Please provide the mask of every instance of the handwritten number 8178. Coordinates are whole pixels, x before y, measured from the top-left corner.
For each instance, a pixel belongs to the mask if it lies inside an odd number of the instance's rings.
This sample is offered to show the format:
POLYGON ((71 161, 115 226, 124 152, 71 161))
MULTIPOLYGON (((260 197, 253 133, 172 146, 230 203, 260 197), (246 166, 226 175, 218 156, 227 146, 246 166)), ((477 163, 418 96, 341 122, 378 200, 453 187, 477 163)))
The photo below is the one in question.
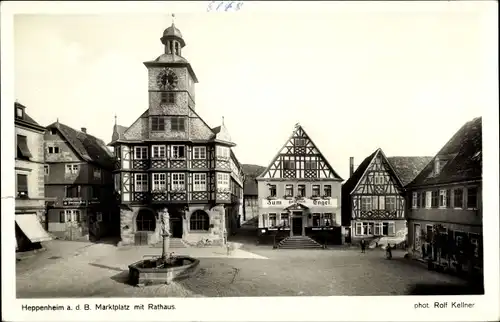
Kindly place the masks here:
POLYGON ((211 1, 208 6, 207 9, 208 12, 212 11, 219 12, 238 11, 242 8, 243 4, 243 2, 226 1, 211 1))

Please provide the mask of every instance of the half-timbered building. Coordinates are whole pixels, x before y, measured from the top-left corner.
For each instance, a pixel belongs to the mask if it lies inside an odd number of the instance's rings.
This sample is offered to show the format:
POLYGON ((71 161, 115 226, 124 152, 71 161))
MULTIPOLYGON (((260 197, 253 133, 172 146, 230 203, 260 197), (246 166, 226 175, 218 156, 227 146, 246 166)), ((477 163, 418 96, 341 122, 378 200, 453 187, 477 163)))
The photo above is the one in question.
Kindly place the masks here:
POLYGON ((297 124, 292 134, 262 174, 257 177, 258 185, 259 214, 258 233, 261 241, 268 240, 270 236, 277 236, 281 239, 280 246, 297 239, 292 237, 302 236, 305 244, 310 237, 320 244, 338 244, 342 243, 340 204, 341 184, 342 180, 302 127, 297 124))
POLYGON ((59 238, 69 240, 98 240, 104 237, 114 237, 118 235, 119 227, 118 205, 113 195, 113 188, 112 171, 114 167, 114 158, 111 151, 102 140, 87 133, 87 129, 82 127, 80 131, 57 121, 46 127, 44 153, 46 162, 44 171, 45 183, 45 194, 49 200, 47 204, 47 230, 59 238))
POLYGON ((483 265, 482 208, 482 118, 478 117, 463 125, 443 147, 415 179, 408 186, 407 196, 409 201, 408 206, 409 247, 414 256, 422 258, 430 258, 436 262, 454 262, 456 268, 461 257, 456 253, 463 252, 476 269, 482 270, 483 265))
POLYGON ((352 243, 356 243, 363 239, 369 242, 375 240, 381 244, 387 243, 396 244, 404 242, 407 234, 405 214, 405 185, 415 178, 430 160, 430 157, 397 157, 387 158, 380 148, 367 157, 363 161, 354 172, 354 159, 350 157, 350 178, 342 185, 342 223, 346 230, 350 231, 348 240, 352 243))
POLYGON ((181 55, 185 42, 179 30, 173 24, 163 32, 161 40, 164 46, 164 53, 154 60, 145 62, 148 73, 149 106, 131 126, 125 127, 115 124, 111 144, 118 159, 114 176, 115 187, 121 206, 121 244, 154 244, 160 241, 160 214, 167 212, 169 216, 171 241, 181 247, 186 243, 197 243, 202 240, 209 240, 213 243, 221 243, 236 225, 237 218, 242 212, 243 186, 243 175, 242 168, 232 150, 234 144, 224 124, 214 128, 209 127, 195 110, 195 84, 198 80, 191 64, 181 55))

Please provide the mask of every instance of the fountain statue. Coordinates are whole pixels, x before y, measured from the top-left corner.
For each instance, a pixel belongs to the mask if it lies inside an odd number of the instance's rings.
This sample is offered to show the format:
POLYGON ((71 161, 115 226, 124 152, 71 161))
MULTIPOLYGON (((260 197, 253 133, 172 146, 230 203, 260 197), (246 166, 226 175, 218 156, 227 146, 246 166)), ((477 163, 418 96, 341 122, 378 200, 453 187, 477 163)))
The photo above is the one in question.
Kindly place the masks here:
POLYGON ((162 230, 161 232, 163 240, 162 254, 162 258, 165 262, 169 256, 168 253, 170 241, 169 239, 170 237, 170 223, 168 210, 166 208, 162 211, 161 216, 161 226, 162 230))

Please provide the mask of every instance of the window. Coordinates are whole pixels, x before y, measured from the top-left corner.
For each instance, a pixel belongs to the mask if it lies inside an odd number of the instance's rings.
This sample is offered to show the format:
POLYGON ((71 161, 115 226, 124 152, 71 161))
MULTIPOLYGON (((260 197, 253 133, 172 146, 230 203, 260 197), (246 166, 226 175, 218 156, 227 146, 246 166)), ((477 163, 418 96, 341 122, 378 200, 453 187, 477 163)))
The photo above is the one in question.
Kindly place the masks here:
POLYGON ((66 209, 68 210, 60 211, 60 223, 73 222, 81 222, 81 214, 79 210, 70 210, 66 209))
POLYGON ((427 206, 425 205, 426 199, 426 193, 424 192, 420 192, 419 195, 420 198, 419 199, 420 206, 421 208, 425 208, 427 206))
POLYGON ((313 185, 312 188, 312 197, 319 197, 320 195, 320 186, 318 185, 313 185))
POLYGON ((50 132, 51 132, 51 135, 56 135, 57 134, 57 130, 54 128, 52 128, 50 132))
POLYGON ((372 209, 377 210, 375 209, 379 209, 379 196, 372 196, 372 209))
POLYGON ((175 104, 175 99, 176 98, 175 93, 171 92, 161 92, 161 103, 175 104))
POLYGON ((153 178, 152 187, 153 191, 165 191, 166 189, 166 174, 164 173, 154 173, 152 174, 153 178))
POLYGON ((447 204, 447 191, 445 190, 440 190, 439 193, 439 207, 442 208, 446 208, 447 204))
POLYGON ((171 151, 173 160, 174 159, 180 159, 185 158, 185 146, 177 145, 173 145, 171 151))
POLYGON ((470 209, 476 209, 477 207, 477 188, 475 187, 469 187, 471 188, 467 188, 467 208, 470 209))
POLYGON ((332 190, 331 185, 324 185, 323 190, 324 188, 324 197, 331 197, 332 195, 332 190))
POLYGON ((58 154, 60 150, 59 151, 59 147, 55 146, 48 146, 48 153, 51 154, 58 154))
POLYGON ((27 140, 27 136, 17 135, 17 157, 21 159, 25 159, 29 160, 32 156, 28 147, 27 140))
POLYGON ((389 211, 393 211, 396 210, 396 197, 394 196, 386 196, 385 201, 385 209, 389 211))
POLYGON ((293 160, 284 160, 284 164, 283 166, 284 170, 294 170, 295 168, 295 161, 293 160))
POLYGON ((328 226, 327 227, 332 225, 332 213, 325 213, 324 215, 323 213, 323 218, 324 226, 328 226))
POLYGON ((276 227, 277 225, 277 218, 276 213, 269 213, 269 227, 276 227))
POLYGON ((365 211, 369 211, 372 210, 372 198, 369 196, 362 196, 361 199, 361 210, 365 211))
POLYGON ((206 191, 206 174, 204 173, 194 173, 193 176, 194 176, 194 180, 193 191, 206 191))
POLYGON ((16 110, 16 116, 19 118, 23 118, 23 108, 17 107, 16 110))
POLYGON ((439 203, 439 191, 437 190, 433 190, 431 196, 431 207, 433 208, 437 208, 439 203))
POLYGON ((217 188, 220 189, 229 189, 229 177, 230 177, 228 173, 217 173, 217 188))
POLYGON ((298 196, 301 197, 305 197, 305 185, 298 185, 298 196))
POLYGON ((316 161, 314 160, 308 160, 310 161, 305 161, 304 167, 305 165, 305 170, 312 170, 316 169, 316 161))
POLYGON ((289 227, 289 214, 287 213, 282 213, 281 216, 281 225, 284 227, 289 227))
POLYGON ((474 251, 474 255, 477 259, 479 256, 480 239, 480 235, 478 234, 473 233, 469 233, 469 238, 470 242, 473 247, 474 251))
POLYGON ((185 119, 182 117, 172 117, 171 120, 171 130, 174 131, 185 131, 185 119))
POLYGON ((135 192, 144 192, 148 191, 148 175, 146 174, 141 174, 143 173, 137 174, 136 172, 135 177, 134 183, 135 187, 135 192))
POLYGON ((383 184, 385 180, 384 181, 384 176, 380 174, 376 173, 375 175, 374 173, 374 183, 378 185, 381 184, 383 184))
POLYGON ((146 159, 148 158, 147 151, 147 147, 143 147, 139 146, 138 147, 134 147, 134 154, 135 160, 139 160, 146 159))
POLYGON ((194 147, 193 150, 193 159, 206 159, 206 147, 194 147))
POLYGON ((286 185, 285 188, 285 196, 288 197, 293 197, 293 185, 286 185))
POLYGON ((91 186, 91 198, 94 199, 99 199, 100 195, 100 187, 98 186, 91 186))
POLYGON ((412 208, 414 209, 418 208, 418 196, 417 192, 413 192, 412 195, 412 208))
POLYGON ((183 173, 173 173, 172 176, 172 189, 175 190, 179 190, 184 191, 185 189, 185 174, 183 173))
POLYGON ((355 226, 356 231, 355 231, 357 236, 359 236, 363 235, 363 229, 362 222, 357 222, 356 221, 355 226))
POLYGON ((229 158, 230 154, 230 150, 229 147, 221 146, 217 146, 216 149, 216 153, 217 157, 228 158, 229 158))
POLYGON ((306 140, 303 138, 295 138, 295 145, 298 146, 305 146, 306 144, 306 140))
POLYGON ((205 212, 201 210, 196 210, 190 217, 190 230, 193 231, 208 231, 209 229, 209 217, 206 212, 205 212))
POLYGON ((158 158, 163 159, 166 157, 166 146, 164 145, 153 145, 151 149, 152 156, 150 157, 154 158, 158 158))
POLYGON ((272 197, 276 197, 277 192, 276 189, 276 185, 269 185, 269 196, 272 197))
POLYGON ((451 192, 448 188, 448 190, 446 190, 446 206, 447 208, 451 208, 451 200, 450 202, 451 196, 451 192))
POLYGON ((44 165, 44 175, 47 176, 50 174, 50 170, 49 165, 44 165))
POLYGON ((66 193, 66 198, 80 198, 81 196, 81 186, 77 185, 74 185, 70 186, 66 186, 66 190, 65 195, 66 193))
POLYGON ((454 189, 454 208, 463 208, 463 189, 461 188, 457 189, 454 189))
POLYGON ((425 198, 426 196, 425 203, 425 207, 427 208, 431 208, 432 194, 432 192, 430 191, 426 191, 425 198))
POLYGON ((165 131, 165 118, 162 116, 155 116, 157 117, 152 117, 151 122, 151 130, 154 131, 165 131))
POLYGON ((319 227, 320 225, 320 214, 318 213, 313 213, 312 217, 313 221, 313 227, 319 227))
POLYGON ((21 196, 26 197, 28 196, 28 188, 27 175, 21 174, 17 174, 17 196, 21 196))
POLYGON ((94 169, 93 171, 93 175, 95 179, 101 179, 101 169, 94 169))
POLYGON ((378 222, 376 224, 375 222, 374 231, 374 235, 377 236, 381 236, 382 234, 383 228, 382 230, 383 224, 384 223, 378 222))
POLYGON ((79 173, 79 165, 77 164, 66 164, 65 171, 66 174, 70 174, 74 175, 79 173))

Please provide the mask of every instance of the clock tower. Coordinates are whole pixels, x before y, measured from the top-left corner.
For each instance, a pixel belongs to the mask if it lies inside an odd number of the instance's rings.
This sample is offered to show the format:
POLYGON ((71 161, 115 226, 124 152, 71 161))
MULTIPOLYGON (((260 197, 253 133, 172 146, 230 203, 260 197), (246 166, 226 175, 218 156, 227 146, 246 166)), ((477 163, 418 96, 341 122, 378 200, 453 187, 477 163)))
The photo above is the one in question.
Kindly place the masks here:
POLYGON ((148 70, 149 116, 157 116, 161 115, 166 116, 172 115, 179 116, 189 116, 189 109, 195 110, 195 85, 198 81, 196 76, 190 64, 182 55, 182 51, 186 44, 179 29, 178 29, 173 22, 171 26, 164 30, 162 37, 160 39, 164 47, 164 53, 152 61, 148 61, 144 63, 148 70))

